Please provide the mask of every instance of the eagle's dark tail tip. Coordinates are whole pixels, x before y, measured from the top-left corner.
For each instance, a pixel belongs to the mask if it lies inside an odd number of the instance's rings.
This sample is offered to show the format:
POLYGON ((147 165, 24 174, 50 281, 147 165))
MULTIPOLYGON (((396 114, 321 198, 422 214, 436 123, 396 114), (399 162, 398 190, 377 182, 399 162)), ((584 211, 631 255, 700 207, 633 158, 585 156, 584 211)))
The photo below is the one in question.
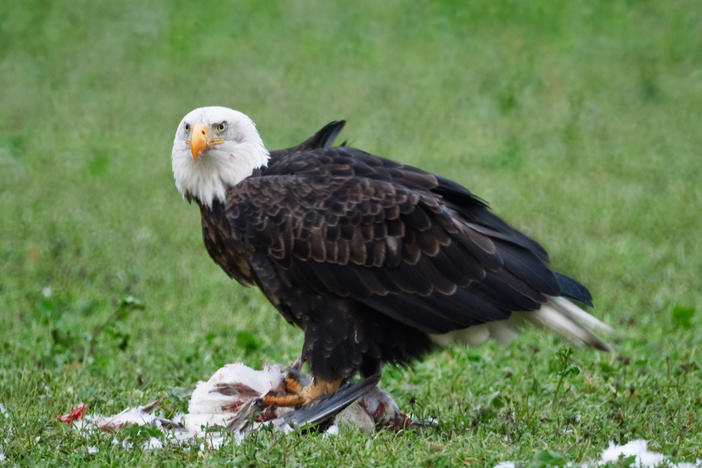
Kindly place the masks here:
POLYGON ((590 293, 586 287, 577 281, 567 276, 557 272, 553 272, 556 280, 560 289, 560 295, 576 300, 586 305, 591 307, 593 306, 592 297, 590 293))

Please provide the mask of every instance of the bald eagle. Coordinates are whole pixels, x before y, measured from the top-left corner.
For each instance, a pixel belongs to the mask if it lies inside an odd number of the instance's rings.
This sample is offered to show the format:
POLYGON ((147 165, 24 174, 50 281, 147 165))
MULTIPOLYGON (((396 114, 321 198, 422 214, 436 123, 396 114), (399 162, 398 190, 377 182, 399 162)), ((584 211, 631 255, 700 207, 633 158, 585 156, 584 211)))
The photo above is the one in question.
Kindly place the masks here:
POLYGON ((184 197, 200 206, 204 242, 209 255, 230 276, 245 286, 256 285, 285 319, 305 332, 301 360, 309 364, 313 378, 307 386, 288 382, 289 396, 269 399, 270 404, 299 406, 333 391, 358 372, 364 377, 378 373, 384 363, 408 363, 434 348, 460 339, 476 346, 492 337, 502 342, 511 339, 526 320, 579 342, 607 351, 609 347, 592 330, 609 328, 570 300, 592 306, 589 290, 573 279, 548 269, 548 254, 540 245, 493 214, 483 201, 455 181, 348 146, 331 146, 345 121, 333 121, 297 147, 268 152, 252 120, 241 112, 222 107, 202 107, 189 112, 178 125, 172 151, 172 165, 176 186, 184 197))

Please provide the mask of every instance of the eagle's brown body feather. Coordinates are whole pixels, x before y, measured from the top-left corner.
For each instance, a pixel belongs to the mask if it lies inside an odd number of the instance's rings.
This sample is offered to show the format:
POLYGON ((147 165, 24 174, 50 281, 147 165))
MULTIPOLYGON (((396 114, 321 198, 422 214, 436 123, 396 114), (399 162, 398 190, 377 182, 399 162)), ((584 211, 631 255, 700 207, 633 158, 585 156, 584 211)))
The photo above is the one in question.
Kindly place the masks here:
POLYGON ((211 208, 201 204, 203 235, 208 252, 227 274, 245 285, 257 284, 285 319, 305 330, 304 358, 309 361, 314 376, 328 381, 348 377, 357 371, 369 375, 379 370, 384 362, 407 362, 433 347, 428 335, 444 333, 491 321, 508 319, 512 311, 536 310, 551 296, 567 295, 589 303, 589 292, 575 281, 547 269, 548 254, 539 245, 489 212, 485 204, 463 187, 447 179, 349 147, 328 147, 344 122, 331 124, 300 146, 271 153, 269 164, 226 191, 226 203, 215 201, 211 208))

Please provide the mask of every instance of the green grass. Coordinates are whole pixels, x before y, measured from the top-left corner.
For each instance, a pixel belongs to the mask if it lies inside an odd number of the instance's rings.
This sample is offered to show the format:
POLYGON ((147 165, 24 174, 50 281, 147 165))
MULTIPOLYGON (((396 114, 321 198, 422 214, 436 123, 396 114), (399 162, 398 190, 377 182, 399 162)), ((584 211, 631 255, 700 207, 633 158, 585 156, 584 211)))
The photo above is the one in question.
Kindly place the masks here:
POLYGON ((534 461, 544 449, 559 453, 572 462, 596 459, 609 442, 646 438, 651 449, 685 462, 702 456, 702 303, 700 294, 702 211, 702 11, 696 1, 476 2, 215 2, 154 2, 25 1, 1 3, 0 17, 0 399, 10 417, 0 416, 0 451, 11 465, 287 464, 408 466, 489 465, 501 460, 534 461), (551 252, 554 268, 573 275, 592 288, 597 314, 616 328, 614 355, 577 348, 564 364, 567 345, 532 329, 508 347, 455 348, 437 352, 409 369, 387 368, 382 382, 404 408, 420 417, 436 417, 440 424, 427 430, 366 435, 348 431, 337 436, 257 434, 242 444, 214 452, 175 448, 145 452, 114 447, 109 434, 80 435, 54 417, 82 400, 91 412, 110 413, 160 397, 167 414, 185 409, 183 394, 226 362, 241 361, 253 366, 293 360, 301 347, 302 334, 285 323, 257 290, 243 290, 213 264, 201 243, 198 208, 184 203, 173 185, 169 154, 177 122, 190 108, 215 104, 237 108, 254 118, 269 149, 297 143, 329 120, 347 118, 345 137, 355 146, 452 177, 490 202, 495 211, 542 242, 551 252), (580 370, 562 377, 563 365, 580 370), (130 295, 144 305, 122 303, 130 295))

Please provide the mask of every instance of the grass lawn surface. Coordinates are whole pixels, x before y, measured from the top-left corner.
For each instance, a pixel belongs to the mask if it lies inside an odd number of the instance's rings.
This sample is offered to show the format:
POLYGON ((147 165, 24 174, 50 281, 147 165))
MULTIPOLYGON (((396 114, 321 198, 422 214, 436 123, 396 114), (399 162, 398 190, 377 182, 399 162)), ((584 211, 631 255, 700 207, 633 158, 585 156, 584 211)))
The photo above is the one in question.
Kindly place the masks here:
MULTIPOLYGON (((329 2, 29 1, 0 3, 0 424, 0 465, 124 465, 489 466, 506 459, 542 467, 597 459, 608 443, 646 438, 650 448, 683 462, 702 458, 702 304, 700 290, 702 274, 702 9, 697 1, 329 2), (210 260, 202 243, 198 208, 183 201, 174 186, 169 155, 176 127, 184 113, 202 105, 226 105, 251 115, 270 150, 298 143, 331 119, 349 120, 342 136, 355 146, 453 178, 489 202, 495 212, 540 241, 551 252, 553 268, 578 278, 592 290, 596 314, 617 329, 609 339, 618 351, 610 354, 577 348, 532 328, 509 346, 456 347, 438 351, 409 368, 385 368, 382 384, 405 410, 420 418, 435 417, 440 424, 428 429, 363 434, 348 428, 336 436, 258 432, 239 446, 230 444, 218 451, 200 450, 198 445, 142 451, 113 445, 113 434, 82 435, 55 417, 83 401, 91 413, 109 414, 159 398, 166 417, 185 410, 192 387, 227 362, 241 361, 253 367, 294 360, 302 345, 302 333, 287 324, 257 290, 240 288, 210 260)), ((147 439, 147 430, 125 430, 117 438, 147 439)))

